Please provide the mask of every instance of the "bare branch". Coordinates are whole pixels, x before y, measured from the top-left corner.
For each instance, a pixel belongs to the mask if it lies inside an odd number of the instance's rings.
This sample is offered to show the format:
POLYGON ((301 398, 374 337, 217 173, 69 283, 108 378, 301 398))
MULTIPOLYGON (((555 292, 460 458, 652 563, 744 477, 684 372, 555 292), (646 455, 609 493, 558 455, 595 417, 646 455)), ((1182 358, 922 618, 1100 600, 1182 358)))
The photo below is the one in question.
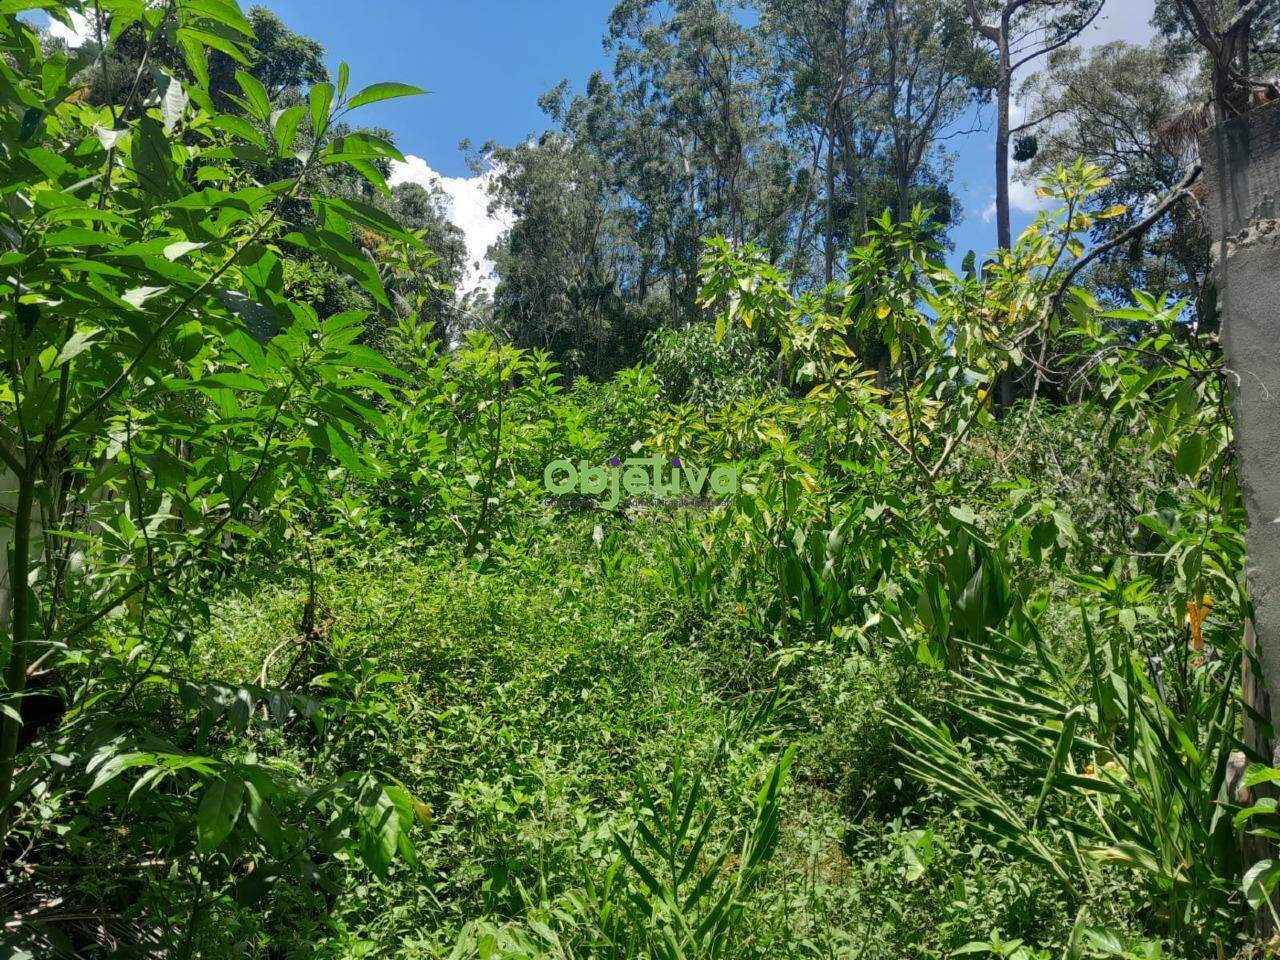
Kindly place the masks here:
POLYGON ((1216 59, 1221 53, 1222 45, 1220 36, 1210 23, 1204 11, 1200 8, 1198 0, 1175 0, 1174 7, 1184 25, 1210 53, 1216 59))
POLYGON ((1068 112, 1067 108, 1057 108, 1033 120, 1030 120, 1011 128, 1008 132, 1011 136, 1026 130, 1037 126, 1058 115, 1068 112))
POLYGON ((1099 0, 1097 5, 1089 16, 1076 28, 1065 34, 1057 40, 1041 47, 1019 59, 1011 65, 1010 71, 1015 72, 1021 67, 1031 61, 1054 51, 1072 42, 1097 19, 1104 6, 1103 0, 1099 0))

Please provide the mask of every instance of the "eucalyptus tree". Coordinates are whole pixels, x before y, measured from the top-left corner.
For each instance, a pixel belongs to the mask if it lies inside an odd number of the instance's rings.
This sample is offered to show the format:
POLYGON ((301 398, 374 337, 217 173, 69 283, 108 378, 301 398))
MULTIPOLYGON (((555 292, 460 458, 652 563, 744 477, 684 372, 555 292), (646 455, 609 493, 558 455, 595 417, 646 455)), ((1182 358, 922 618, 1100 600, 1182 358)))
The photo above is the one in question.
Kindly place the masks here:
MULTIPOLYGON (((403 226, 420 234, 424 246, 436 257, 430 272, 432 280, 438 285, 456 288, 462 281, 466 268, 467 251, 464 232, 450 219, 450 199, 438 184, 428 188, 416 183, 402 183, 393 187, 389 210, 403 226)), ((444 317, 433 317, 433 322, 439 323, 444 317)))
POLYGON ((519 146, 491 150, 493 202, 513 213, 514 224, 493 252, 499 280, 493 306, 496 323, 523 345, 548 349, 572 373, 602 373, 638 359, 645 335, 661 321, 680 326, 698 318, 697 277, 703 239, 716 234, 757 241, 781 257, 791 244, 796 179, 790 146, 781 135, 765 81, 769 71, 768 51, 759 32, 747 22, 743 5, 725 0, 624 0, 610 14, 606 44, 613 53, 612 70, 590 76, 582 93, 571 95, 565 82, 542 96, 541 105, 558 129, 519 146))
POLYGON ((943 137, 956 132, 956 126, 985 93, 989 83, 990 61, 968 30, 965 11, 952 0, 883 0, 872 8, 878 16, 875 79, 879 94, 872 102, 878 120, 885 125, 895 186, 895 215, 900 222, 908 219, 914 200, 912 193, 920 175, 936 157, 943 137))
POLYGON ((1011 247, 1009 151, 1011 136, 1018 131, 1010 127, 1011 102, 1015 78, 1019 70, 1075 40, 1101 13, 1106 0, 966 0, 973 28, 978 38, 988 46, 995 60, 994 85, 996 104, 995 175, 997 242, 1001 250, 1011 247))
POLYGON ((771 91, 786 117, 786 133, 794 141, 801 160, 809 165, 798 177, 803 190, 791 261, 792 274, 801 277, 813 251, 819 260, 822 282, 832 281, 840 247, 867 227, 869 206, 866 185, 871 176, 868 170, 883 138, 883 128, 867 122, 868 107, 877 90, 868 73, 872 45, 871 34, 861 3, 851 0, 759 0, 760 30, 770 39, 775 67, 771 91))
POLYGON ((591 161, 616 200, 615 213, 616 242, 634 250, 634 262, 627 272, 635 281, 628 285, 626 276, 619 276, 624 296, 640 304, 660 302, 668 322, 676 326, 687 321, 691 302, 690 278, 696 270, 700 232, 692 166, 687 164, 664 116, 665 101, 641 76, 641 67, 633 57, 618 56, 612 81, 599 72, 589 79, 584 95, 566 99, 563 87, 543 98, 544 108, 591 161))
POLYGON ((638 84, 645 88, 668 146, 683 169, 690 200, 704 224, 732 236, 743 237, 747 228, 752 155, 766 135, 768 121, 758 95, 762 66, 758 36, 741 20, 742 6, 732 0, 622 0, 609 17, 609 41, 617 51, 614 81, 624 92, 638 84))
POLYGON ((606 91, 617 111, 612 165, 624 175, 619 185, 630 200, 657 213, 664 210, 673 226, 662 239, 662 272, 672 298, 673 319, 681 322, 691 316, 702 237, 713 234, 760 239, 777 249, 785 242, 791 181, 790 162, 776 136, 775 121, 764 93, 769 64, 761 35, 746 22, 746 5, 735 0, 625 0, 614 7, 608 22, 608 43, 615 52, 612 80, 606 91), (639 147, 634 154, 615 152, 627 146, 639 147))
POLYGON ((494 204, 511 213, 513 224, 490 251, 499 278, 493 297, 494 323, 518 346, 545 350, 562 363, 569 377, 580 374, 605 375, 637 354, 647 329, 635 329, 623 292, 635 260, 611 198, 605 170, 582 142, 551 131, 534 142, 490 151, 494 169, 491 192, 494 204))
MULTIPOLYGON (((847 250, 886 210, 896 222, 909 221, 918 205, 931 211, 928 222, 937 238, 952 220, 955 204, 948 185, 949 161, 944 145, 988 83, 989 58, 974 41, 964 8, 949 0, 802 0, 798 2, 760 0, 760 30, 770 38, 775 63, 774 96, 788 119, 787 131, 798 159, 810 165, 796 178, 803 185, 791 256, 792 282, 800 286, 833 282, 847 250)), ((883 369, 890 353, 875 330, 860 332, 856 349, 865 366, 883 369)))
POLYGON ((890 0, 871 3, 860 0, 760 0, 760 30, 769 38, 776 65, 772 92, 787 120, 786 128, 798 159, 809 164, 797 178, 805 186, 796 228, 793 274, 813 250, 821 249, 816 274, 829 283, 842 252, 887 207, 899 221, 906 219, 917 202, 934 209, 939 228, 948 223, 953 204, 947 185, 948 164, 942 145, 989 82, 989 58, 974 42, 963 6, 948 0, 890 0))
MULTIPOLYGON (((1164 195, 1182 178, 1191 159, 1184 145, 1169 139, 1168 123, 1187 108, 1193 96, 1182 78, 1188 76, 1186 58, 1163 42, 1138 46, 1118 41, 1087 50, 1067 46, 1048 56, 1044 68, 1024 81, 1019 94, 1030 116, 1043 118, 1033 135, 1026 136, 1017 147, 1029 181, 1038 181, 1077 158, 1087 157, 1104 170, 1110 182, 1090 198, 1087 209, 1094 213, 1124 205, 1124 213, 1094 222, 1093 240, 1102 244, 1134 226, 1145 214, 1151 198, 1164 195)), ((1099 257, 1089 272, 1090 285, 1115 299, 1128 300, 1131 288, 1172 291, 1190 297, 1198 296, 1208 268, 1208 239, 1194 205, 1187 199, 1171 210, 1168 218, 1138 239, 1099 257)))

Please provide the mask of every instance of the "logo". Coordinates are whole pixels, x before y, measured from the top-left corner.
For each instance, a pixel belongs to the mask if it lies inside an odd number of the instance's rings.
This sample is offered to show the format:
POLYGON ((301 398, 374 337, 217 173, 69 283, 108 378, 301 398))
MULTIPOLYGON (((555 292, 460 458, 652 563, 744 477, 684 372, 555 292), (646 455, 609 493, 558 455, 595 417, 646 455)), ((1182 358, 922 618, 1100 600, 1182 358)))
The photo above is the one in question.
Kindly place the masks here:
POLYGON ((576 465, 568 459, 555 460, 544 469, 544 486, 548 493, 557 496, 576 494, 587 497, 606 495, 606 499, 585 501, 582 505, 614 507, 620 503, 625 492, 629 502, 651 501, 668 504, 711 504, 711 495, 721 498, 731 497, 739 491, 736 467, 720 466, 710 469, 685 465, 679 457, 670 460, 657 456, 621 460, 615 456, 604 465, 595 465, 583 460, 576 465))

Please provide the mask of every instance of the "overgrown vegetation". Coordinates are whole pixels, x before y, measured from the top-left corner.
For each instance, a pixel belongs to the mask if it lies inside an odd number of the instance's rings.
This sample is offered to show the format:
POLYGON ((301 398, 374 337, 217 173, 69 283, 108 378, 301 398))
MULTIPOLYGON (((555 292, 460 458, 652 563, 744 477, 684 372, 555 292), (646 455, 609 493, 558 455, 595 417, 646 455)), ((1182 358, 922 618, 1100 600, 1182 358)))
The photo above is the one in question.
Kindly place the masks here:
MULTIPOLYGON (((393 139, 357 126, 361 106, 420 92, 399 82, 360 86, 263 10, 245 16, 230 0, 47 2, 48 16, 90 12, 98 40, 67 51, 0 1, 0 166, 4 171, 0 295, 3 732, 0 736, 0 856, 7 956, 583 958, 998 957, 1013 960, 1232 956, 1252 950, 1280 865, 1246 855, 1245 837, 1279 836, 1260 728, 1241 686, 1255 673, 1226 373, 1206 303, 1116 288, 1118 264, 1076 287, 1085 240, 1133 218, 1102 169, 1076 158, 1044 170, 1048 209, 1007 250, 948 269, 937 208, 925 208, 906 174, 886 213, 827 227, 820 283, 808 259, 683 223, 660 255, 698 262, 670 272, 673 310, 603 336, 553 317, 584 290, 547 304, 518 290, 563 270, 553 255, 504 275, 497 297, 557 355, 457 324, 458 241, 431 195, 386 188, 393 139), (547 494, 544 470, 562 459, 617 482, 635 456, 662 473, 732 467, 738 484, 728 497, 563 501, 547 494)), ((641 15, 621 6, 610 24, 647 72, 663 69, 641 15)), ((948 36, 926 54, 963 91, 981 44, 948 36)), ((524 190, 520 152, 597 164, 575 144, 545 141, 512 151, 505 190, 524 190)), ((544 212, 523 214, 502 255, 514 258, 544 212)), ((581 226, 601 211, 571 190, 558 198, 581 226)), ((753 215, 728 193, 721 229, 753 215)))

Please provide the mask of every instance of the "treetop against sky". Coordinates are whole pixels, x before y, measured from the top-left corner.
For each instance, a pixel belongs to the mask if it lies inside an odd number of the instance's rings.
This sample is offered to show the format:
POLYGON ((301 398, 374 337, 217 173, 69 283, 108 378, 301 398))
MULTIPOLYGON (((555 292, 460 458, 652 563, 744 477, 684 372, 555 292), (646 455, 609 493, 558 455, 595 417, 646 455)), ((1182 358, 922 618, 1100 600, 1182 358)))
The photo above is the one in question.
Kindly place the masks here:
MULTIPOLYGON (((470 3, 408 0, 376 0, 357 18, 338 0, 263 0, 261 4, 279 15, 292 29, 321 41, 334 64, 339 56, 350 64, 355 75, 371 80, 392 76, 428 89, 430 95, 412 102, 373 106, 367 121, 391 129, 409 162, 395 170, 392 182, 438 183, 452 198, 452 218, 466 234, 469 260, 478 262, 508 224, 505 216, 490 216, 483 177, 472 172, 457 145, 462 141, 514 144, 546 128, 550 122, 538 106, 538 97, 564 79, 579 91, 594 70, 608 71, 611 58, 602 41, 613 0, 561 0, 537 5, 518 0, 482 0, 470 3)), ((965 119, 946 146, 955 153, 954 184, 962 203, 963 220, 952 232, 958 258, 969 249, 984 252, 995 246, 991 132, 994 117, 988 107, 965 119)), ((1082 47, 1118 40, 1142 42, 1150 37, 1153 0, 1109 0, 1103 13, 1081 38, 1082 47)), ((1014 183, 1011 192, 1015 231, 1028 223, 1041 204, 1030 185, 1014 183)), ((486 267, 470 271, 467 286, 483 283, 486 267)))

